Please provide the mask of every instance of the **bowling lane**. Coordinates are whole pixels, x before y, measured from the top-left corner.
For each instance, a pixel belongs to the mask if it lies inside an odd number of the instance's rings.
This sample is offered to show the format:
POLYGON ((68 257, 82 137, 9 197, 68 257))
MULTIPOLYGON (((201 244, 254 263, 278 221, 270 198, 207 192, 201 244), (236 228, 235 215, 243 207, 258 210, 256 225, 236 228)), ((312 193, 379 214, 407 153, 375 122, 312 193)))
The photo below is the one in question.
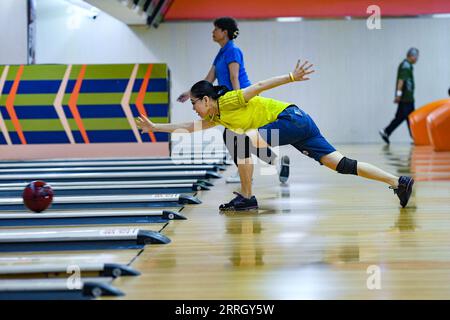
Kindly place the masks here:
POLYGON ((0 281, 0 300, 87 300, 103 296, 122 296, 125 294, 111 285, 113 278, 101 277, 88 277, 79 279, 79 285, 69 289, 66 279, 9 279, 0 281))
POLYGON ((119 250, 103 252, 105 251, 91 251, 75 250, 70 252, 64 251, 55 251, 50 253, 45 251, 39 252, 0 252, 0 266, 26 266, 44 264, 62 264, 73 265, 91 263, 110 263, 127 264, 134 259, 141 250, 119 250))
POLYGON ((0 229, 0 252, 30 252, 49 251, 98 250, 142 249, 147 245, 157 245, 171 243, 169 239, 160 233, 166 225, 166 223, 156 223, 138 227, 123 227, 119 226, 109 227, 90 226, 88 227, 63 227, 41 228, 28 228, 14 227, 6 229, 0 229))
MULTIPOLYGON (((209 187, 200 183, 188 183, 170 184, 164 185, 160 184, 144 183, 139 182, 133 183, 123 182, 119 184, 112 184, 105 182, 100 184, 94 185, 80 183, 77 185, 54 185, 49 183, 56 195, 60 196, 83 195, 88 195, 139 194, 156 194, 175 193, 194 194, 194 192, 201 190, 209 190, 209 187)), ((3 184, 0 188, 0 197, 16 197, 21 196, 26 185, 24 184, 3 184)))
POLYGON ((49 210, 39 213, 32 213, 21 211, 9 211, 6 213, 0 213, 0 227, 11 227, 64 226, 101 225, 143 225, 153 223, 164 223, 173 220, 186 220, 186 217, 179 213, 179 208, 171 208, 175 210, 150 210, 146 209, 116 210, 109 209, 95 210, 67 210, 63 211, 49 210))
MULTIPOLYGON (((182 207, 186 204, 198 204, 202 202, 194 196, 175 194, 160 194, 138 195, 129 194, 127 195, 120 195, 85 196, 67 196, 55 197, 52 203, 52 208, 57 210, 78 209, 84 209, 119 208, 123 209, 128 208, 154 208, 177 207, 182 207)), ((23 198, 0 198, 0 211, 9 210, 22 210, 24 206, 23 205, 23 198)))
POLYGON ((122 165, 105 167, 99 166, 67 167, 46 167, 24 168, 14 168, 0 169, 0 174, 34 174, 36 175, 48 173, 72 173, 81 172, 85 173, 96 172, 100 173, 105 172, 147 172, 170 171, 178 171, 201 170, 207 170, 216 172, 220 170, 224 170, 225 167, 218 165, 183 165, 166 165, 144 166, 120 166, 122 165))
MULTIPOLYGON (((211 182, 201 179, 194 179, 156 180, 136 180, 130 179, 125 183, 130 185, 137 184, 148 184, 161 186, 161 188, 165 186, 171 187, 177 184, 199 184, 207 186, 214 186, 211 182)), ((109 180, 105 182, 103 181, 78 181, 66 182, 46 181, 53 186, 51 187, 76 186, 80 187, 87 186, 119 186, 124 184, 124 182, 120 180, 109 180)), ((18 182, 14 183, 0 183, 0 188, 9 187, 19 187, 23 188, 29 183, 23 182, 18 182)))
MULTIPOLYGON (((193 197, 197 191, 207 191, 212 183, 205 179, 221 177, 216 171, 224 169, 216 164, 197 166, 179 166, 174 170, 162 163, 134 163, 130 166, 115 166, 112 162, 107 166, 76 163, 67 171, 63 165, 36 169, 32 166, 17 167, 13 169, 0 169, 0 197, 4 202, 2 213, 30 221, 73 219, 66 224, 42 225, 22 224, 8 226, 0 221, 0 233, 15 233, 19 240, 29 237, 29 231, 43 235, 61 232, 68 235, 73 231, 86 231, 90 229, 100 232, 106 226, 95 219, 108 219, 110 224, 114 224, 114 228, 127 228, 131 225, 140 230, 161 233, 168 224, 167 217, 158 221, 148 221, 138 220, 131 222, 124 219, 124 213, 148 218, 149 212, 157 211, 148 206, 148 199, 152 197, 160 212, 169 211, 177 213, 184 208, 186 198, 180 201, 181 194, 193 197), (23 189, 27 183, 23 178, 36 179, 33 174, 48 182, 48 178, 56 178, 50 182, 56 195, 52 207, 41 214, 29 213, 29 219, 20 198, 23 189), (83 212, 87 213, 86 224, 73 218, 83 212), (8 176, 15 176, 16 180, 8 180, 8 176), (201 168, 206 170, 184 170, 201 168)), ((108 245, 96 250, 95 244, 89 248, 79 242, 74 246, 67 242, 45 244, 45 240, 36 247, 35 238, 30 247, 24 248, 22 244, 16 248, 16 244, 7 244, 7 252, 0 252, 0 279, 18 279, 56 277, 68 277, 64 273, 58 272, 49 273, 38 271, 43 269, 61 270, 72 265, 82 265, 88 269, 87 265, 94 263, 110 263, 131 264, 144 249, 151 250, 164 245, 155 244, 138 247, 132 246, 123 251, 123 246, 108 245), (38 270, 30 273, 30 269, 38 270)), ((95 272, 87 270, 82 276, 97 276, 95 272)))
POLYGON ((173 154, 171 157, 124 157, 116 158, 112 157, 92 158, 59 158, 45 159, 23 160, 2 160, 1 163, 8 164, 13 164, 17 163, 26 164, 36 164, 38 165, 44 163, 62 163, 70 165, 71 163, 80 162, 97 162, 108 161, 120 163, 120 162, 135 161, 162 161, 171 162, 175 160, 178 161, 194 161, 198 162, 207 161, 219 161, 226 162, 229 156, 227 150, 213 152, 210 154, 205 154, 201 152, 173 154))
POLYGON ((192 170, 182 171, 177 171, 127 172, 114 172, 100 173, 96 172, 74 173, 52 173, 30 174, 26 173, 10 174, 4 174, 0 175, 0 183, 18 183, 29 182, 35 180, 43 180, 49 183, 53 182, 94 181, 108 181, 112 180, 116 181, 120 180, 126 182, 130 180, 140 181, 145 180, 163 180, 186 179, 218 179, 222 177, 220 173, 208 170, 192 170))
POLYGON ((231 161, 211 159, 202 159, 198 160, 184 159, 156 160, 149 159, 147 160, 96 160, 98 161, 92 160, 66 161, 58 162, 54 161, 42 162, 20 162, 10 163, 0 162, 0 169, 8 169, 15 168, 13 169, 32 168, 43 168, 47 167, 58 168, 62 167, 67 168, 83 166, 84 167, 97 167, 136 166, 142 166, 181 165, 216 165, 220 166, 225 165, 231 165, 231 161))

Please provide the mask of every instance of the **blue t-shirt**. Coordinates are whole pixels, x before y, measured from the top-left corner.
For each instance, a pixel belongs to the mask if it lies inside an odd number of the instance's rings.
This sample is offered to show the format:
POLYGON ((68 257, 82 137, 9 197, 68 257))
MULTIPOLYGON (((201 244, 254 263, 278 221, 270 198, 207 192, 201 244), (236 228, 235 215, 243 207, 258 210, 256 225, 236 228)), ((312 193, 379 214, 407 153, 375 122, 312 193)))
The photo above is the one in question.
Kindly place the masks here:
POLYGON ((245 88, 251 85, 249 80, 245 69, 242 51, 236 46, 231 39, 219 52, 214 60, 213 64, 215 67, 215 72, 217 80, 219 85, 227 86, 228 90, 233 90, 232 84, 230 78, 230 74, 228 65, 233 62, 237 62, 240 66, 239 71, 239 76, 240 88, 245 88))

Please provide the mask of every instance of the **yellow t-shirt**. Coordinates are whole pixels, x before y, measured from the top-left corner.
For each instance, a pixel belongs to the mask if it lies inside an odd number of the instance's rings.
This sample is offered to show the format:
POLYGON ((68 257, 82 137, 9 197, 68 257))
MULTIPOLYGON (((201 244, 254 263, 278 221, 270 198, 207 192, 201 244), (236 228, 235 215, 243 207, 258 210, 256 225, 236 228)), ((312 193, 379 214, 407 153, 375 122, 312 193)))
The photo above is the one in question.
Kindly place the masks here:
POLYGON ((293 104, 268 98, 257 96, 254 97, 247 102, 244 99, 242 90, 233 90, 220 97, 218 101, 220 114, 208 119, 219 125, 219 124, 239 134, 241 134, 251 129, 256 129, 270 123, 275 121, 280 113, 287 107, 293 104))

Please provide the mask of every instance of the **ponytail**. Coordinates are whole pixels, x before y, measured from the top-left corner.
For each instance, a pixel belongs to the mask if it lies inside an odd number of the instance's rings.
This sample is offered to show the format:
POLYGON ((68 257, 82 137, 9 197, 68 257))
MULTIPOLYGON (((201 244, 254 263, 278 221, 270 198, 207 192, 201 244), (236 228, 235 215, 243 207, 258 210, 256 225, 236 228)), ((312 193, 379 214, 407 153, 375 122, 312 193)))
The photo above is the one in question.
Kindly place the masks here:
POLYGON ((226 94, 229 90, 226 86, 214 86, 209 82, 205 80, 201 80, 193 85, 190 91, 192 96, 196 98, 202 98, 206 96, 207 96, 215 100, 217 100, 222 96, 226 94))
POLYGON ((216 100, 220 97, 222 96, 229 91, 227 87, 222 85, 223 86, 213 86, 213 88, 215 92, 217 97, 211 97, 216 100))
POLYGON ((235 19, 231 17, 221 17, 219 18, 218 18, 214 21, 214 25, 222 30, 226 30, 227 31, 229 40, 232 40, 236 38, 239 34, 238 24, 237 23, 235 19))

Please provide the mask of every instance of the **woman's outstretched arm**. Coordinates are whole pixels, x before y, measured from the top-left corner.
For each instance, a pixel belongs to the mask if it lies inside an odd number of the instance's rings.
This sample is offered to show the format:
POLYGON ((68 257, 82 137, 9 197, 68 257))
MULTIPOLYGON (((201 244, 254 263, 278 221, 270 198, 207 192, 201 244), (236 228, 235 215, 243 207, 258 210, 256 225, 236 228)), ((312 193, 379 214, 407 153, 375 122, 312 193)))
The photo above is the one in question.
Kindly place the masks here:
POLYGON ((204 80, 206 80, 210 82, 210 83, 214 83, 216 79, 215 70, 215 66, 213 65, 210 69, 207 75, 204 80))
POLYGON ((313 65, 306 61, 300 66, 300 60, 298 60, 297 64, 293 72, 286 75, 278 76, 271 78, 266 80, 260 81, 242 90, 244 98, 246 102, 252 98, 258 95, 262 92, 291 82, 296 81, 305 81, 310 79, 306 76, 314 72, 312 68, 313 65))
POLYGON ((168 124, 154 123, 144 116, 140 115, 136 121, 138 127, 142 133, 150 132, 165 132, 172 133, 178 130, 182 131, 193 132, 207 129, 216 126, 216 124, 210 121, 206 120, 202 120, 183 123, 170 123, 168 124))

